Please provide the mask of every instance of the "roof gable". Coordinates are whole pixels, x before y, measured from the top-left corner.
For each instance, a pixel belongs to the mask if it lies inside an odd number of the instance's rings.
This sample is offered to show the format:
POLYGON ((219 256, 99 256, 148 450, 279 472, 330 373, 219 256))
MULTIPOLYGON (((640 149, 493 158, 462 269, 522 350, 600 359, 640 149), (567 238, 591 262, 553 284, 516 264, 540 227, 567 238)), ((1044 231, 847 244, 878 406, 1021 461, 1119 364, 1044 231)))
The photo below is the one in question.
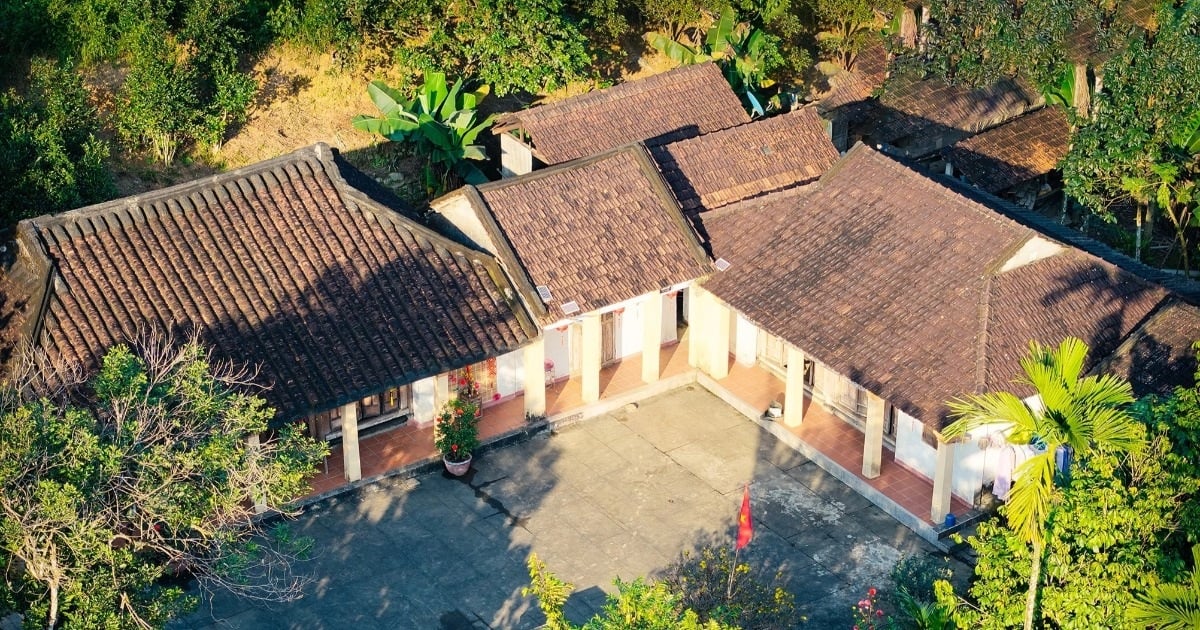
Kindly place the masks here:
POLYGON ((197 182, 58 215, 23 221, 20 230, 35 237, 54 266, 52 294, 39 318, 44 322, 37 343, 55 358, 92 366, 106 346, 125 340, 143 326, 171 332, 195 329, 220 359, 259 366, 260 374, 271 388, 265 395, 285 419, 343 404, 368 394, 514 349, 537 333, 494 260, 483 253, 461 247, 346 185, 328 147, 319 145, 270 161, 197 182))
POLYGON ((601 155, 478 187, 479 193, 533 286, 546 286, 553 296, 543 321, 548 324, 570 314, 561 309, 564 303, 574 301, 584 313, 702 276, 708 271, 707 260, 690 228, 642 145, 631 145, 601 155))
POLYGON ((596 154, 636 141, 669 142, 719 130, 749 122, 749 117, 717 66, 710 62, 704 64, 685 66, 670 71, 559 101, 504 115, 493 129, 496 134, 518 128, 532 138, 534 154, 546 164, 556 164, 596 154))

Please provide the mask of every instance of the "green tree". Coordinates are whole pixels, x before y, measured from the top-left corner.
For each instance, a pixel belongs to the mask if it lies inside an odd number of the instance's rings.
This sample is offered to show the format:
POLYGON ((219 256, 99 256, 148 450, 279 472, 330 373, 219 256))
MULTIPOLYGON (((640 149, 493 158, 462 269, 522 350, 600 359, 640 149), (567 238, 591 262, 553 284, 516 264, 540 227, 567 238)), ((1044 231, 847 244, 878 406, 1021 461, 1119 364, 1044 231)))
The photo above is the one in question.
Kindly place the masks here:
POLYGON ((226 588, 257 599, 284 600, 298 597, 307 580, 292 566, 297 548, 282 537, 258 536, 254 503, 278 510, 308 490, 307 479, 328 449, 291 426, 255 446, 248 439, 266 432, 274 412, 259 397, 244 393, 243 374, 216 366, 194 340, 179 346, 148 338, 136 352, 123 344, 107 350, 98 372, 85 387, 63 387, 63 373, 35 374, 11 382, 0 418, 0 554, 0 602, 10 600, 31 627, 130 628, 160 627, 196 602, 177 585, 179 576, 191 576, 205 589, 226 588))
POLYGON ((1055 501, 1055 454, 1059 447, 1069 448, 1083 459, 1095 453, 1140 451, 1144 446, 1144 435, 1125 408, 1134 401, 1130 384, 1108 375, 1082 376, 1088 348, 1082 341, 1069 337, 1054 349, 1031 341, 1029 354, 1020 361, 1025 374, 1018 382, 1033 388, 1039 397, 1036 404, 1028 405, 1013 393, 999 392, 968 396, 950 403, 951 412, 957 419, 942 432, 948 440, 960 438, 977 428, 998 424, 1004 425, 1010 444, 1027 444, 1036 439, 1046 447, 1044 452, 1030 457, 1015 470, 1015 480, 1005 511, 1008 525, 1022 542, 1030 547, 1031 568, 1029 575, 1024 618, 1025 630, 1031 630, 1036 614, 1047 532, 1054 524, 1051 511, 1055 501))
POLYGON ((1136 229, 1135 256, 1141 258, 1142 225, 1156 213, 1165 215, 1176 233, 1185 268, 1190 266, 1188 231, 1194 227, 1195 207, 1194 183, 1200 173, 1200 148, 1195 141, 1195 132, 1200 123, 1200 109, 1195 98, 1200 92, 1200 3, 1191 0, 1178 7, 1167 5, 1159 9, 1157 30, 1131 42, 1121 54, 1104 64, 1104 88, 1096 97, 1096 117, 1084 121, 1072 140, 1071 149, 1062 164, 1066 191, 1100 218, 1114 222, 1117 209, 1134 205, 1136 229))
POLYGON ((903 7, 899 0, 815 0, 815 12, 822 30, 817 36, 820 47, 831 60, 843 69, 849 69, 859 52, 882 40, 881 32, 889 18, 903 7))
POLYGON ((110 147, 101 139, 98 115, 73 67, 36 58, 31 65, 28 88, 21 94, 11 90, 0 95, 0 227, 10 226, 21 219, 106 200, 115 195, 112 179, 106 165, 110 147))
POLYGON ((587 39, 581 32, 575 17, 565 11, 562 0, 477 0, 445 0, 435 6, 428 31, 396 48, 395 60, 402 66, 428 72, 442 70, 458 76, 472 77, 490 86, 500 96, 518 92, 538 93, 560 88, 570 82, 588 78, 592 60, 587 49, 587 39))

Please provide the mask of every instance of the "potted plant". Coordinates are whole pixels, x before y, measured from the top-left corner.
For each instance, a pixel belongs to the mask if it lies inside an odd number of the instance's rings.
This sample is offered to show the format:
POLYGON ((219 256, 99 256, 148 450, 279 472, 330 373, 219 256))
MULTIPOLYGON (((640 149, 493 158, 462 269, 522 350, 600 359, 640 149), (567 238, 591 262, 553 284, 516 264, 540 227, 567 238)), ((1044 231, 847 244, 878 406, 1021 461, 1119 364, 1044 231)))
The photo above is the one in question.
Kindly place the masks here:
POLYGON ((474 449, 479 445, 478 429, 479 415, 478 396, 472 394, 476 388, 474 382, 469 382, 459 388, 458 396, 447 403, 437 418, 435 424, 435 445, 442 454, 445 467, 452 475, 461 476, 469 470, 474 449))

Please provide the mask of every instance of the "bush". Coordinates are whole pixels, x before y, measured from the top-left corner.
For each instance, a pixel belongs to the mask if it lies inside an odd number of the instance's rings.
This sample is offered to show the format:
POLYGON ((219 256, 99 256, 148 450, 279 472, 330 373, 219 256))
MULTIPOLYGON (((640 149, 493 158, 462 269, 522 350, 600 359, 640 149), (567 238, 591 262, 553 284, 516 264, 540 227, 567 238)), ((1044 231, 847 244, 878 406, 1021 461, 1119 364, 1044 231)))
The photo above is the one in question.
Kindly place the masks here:
POLYGON ((935 601, 934 590, 934 582, 938 580, 950 580, 953 575, 953 571, 949 565, 947 558, 928 554, 921 554, 902 557, 892 569, 890 576, 892 582, 896 589, 907 594, 913 599, 926 603, 935 601))
POLYGON ((29 78, 30 86, 23 97, 12 91, 0 95, 0 228, 7 227, 24 218, 67 209, 105 200, 116 194, 106 163, 110 147, 98 136, 99 126, 96 112, 79 77, 71 67, 46 60, 33 60, 29 78))
POLYGON ((714 620, 746 630, 786 628, 793 627, 797 618, 794 595, 782 588, 783 572, 776 572, 769 583, 752 574, 749 564, 734 562, 733 554, 727 546, 709 546, 702 547, 694 553, 685 552, 668 568, 663 581, 671 591, 677 595, 682 606, 696 612, 702 621, 714 620), (731 589, 730 577, 734 573, 731 589))

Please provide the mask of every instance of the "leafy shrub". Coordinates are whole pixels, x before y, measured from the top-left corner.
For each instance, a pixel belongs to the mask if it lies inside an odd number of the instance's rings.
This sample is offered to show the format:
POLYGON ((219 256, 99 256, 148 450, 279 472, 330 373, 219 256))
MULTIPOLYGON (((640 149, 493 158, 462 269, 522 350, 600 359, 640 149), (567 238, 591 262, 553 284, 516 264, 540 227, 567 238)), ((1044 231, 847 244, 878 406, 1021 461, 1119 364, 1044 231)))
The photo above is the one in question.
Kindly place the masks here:
POLYGON ((768 583, 751 573, 749 564, 736 562, 728 546, 711 545, 702 547, 696 552, 685 552, 668 568, 663 581, 671 591, 678 596, 681 605, 696 612, 702 621, 713 620, 748 630, 761 629, 792 628, 797 618, 794 595, 782 588, 783 575, 781 571, 776 573, 768 583))
POLYGON ((6 227, 21 219, 105 200, 116 194, 106 163, 110 147, 98 137, 99 121, 80 79, 70 66, 43 60, 33 60, 29 79, 29 87, 23 97, 12 91, 0 95, 0 227, 6 227))
POLYGON ((905 555, 895 565, 890 574, 890 579, 898 591, 906 593, 919 602, 934 602, 934 582, 938 580, 950 580, 953 575, 953 571, 949 565, 947 558, 929 554, 905 555))

